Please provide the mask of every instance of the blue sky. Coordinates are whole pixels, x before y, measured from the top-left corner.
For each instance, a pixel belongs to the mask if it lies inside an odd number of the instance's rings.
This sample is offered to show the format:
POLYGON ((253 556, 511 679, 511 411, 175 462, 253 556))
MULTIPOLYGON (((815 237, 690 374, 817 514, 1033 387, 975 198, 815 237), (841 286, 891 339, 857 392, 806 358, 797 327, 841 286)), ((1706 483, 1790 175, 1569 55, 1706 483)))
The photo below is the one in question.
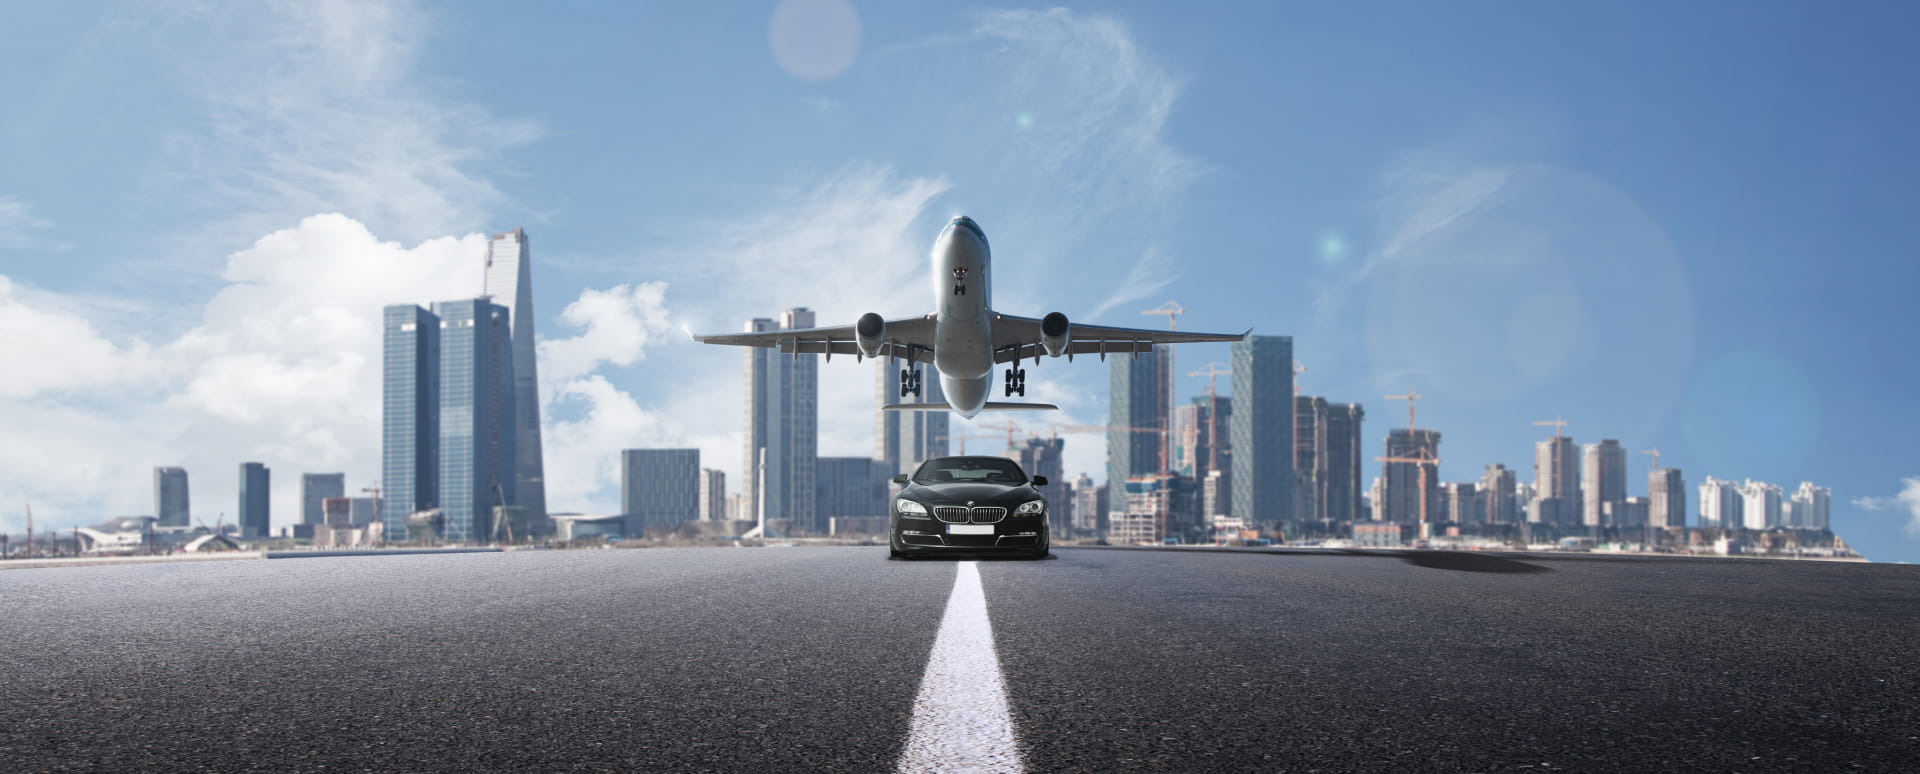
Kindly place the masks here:
MULTIPOLYGON (((291 523, 298 472, 344 470, 355 483, 377 478, 377 307, 478 293, 480 235, 524 225, 532 236, 555 509, 612 508, 618 448, 698 445, 706 465, 739 470, 739 353, 690 345, 681 330, 719 330, 799 304, 832 321, 925 310, 925 253, 942 220, 965 211, 993 237, 1001 308, 1113 324, 1160 325, 1137 312, 1174 298, 1189 310, 1181 327, 1294 335, 1306 393, 1367 404, 1369 438, 1405 420, 1381 395, 1419 389, 1421 424, 1442 430, 1443 478, 1469 481, 1490 461, 1529 472, 1535 420, 1564 416, 1579 442, 1618 437, 1631 451, 1656 448, 1695 485, 1707 475, 1831 486, 1836 531, 1875 560, 1920 559, 1920 459, 1903 436, 1920 422, 1910 294, 1919 279, 1907 228, 1920 174, 1907 40, 1919 12, 1898 4, 1377 3, 1032 7, 797 1, 785 4, 209 3, 156 8, 134 3, 41 4, 10 12, 17 35, 0 53, 0 277, 0 360, 21 369, 0 383, 0 528, 19 529, 19 502, 56 524, 151 511, 150 467, 183 463, 193 472, 196 517, 231 516, 236 464, 258 458, 276 471, 275 523, 291 523)), ((823 455, 870 453, 871 373, 837 361, 823 370, 823 455)), ((1104 368, 1048 362, 1033 371, 1033 395, 1061 402, 1064 422, 1104 421, 1104 368)), ((1073 436, 1069 467, 1100 472, 1101 439, 1073 436)), ((1181 370, 1227 359, 1224 347, 1181 350, 1181 370)))

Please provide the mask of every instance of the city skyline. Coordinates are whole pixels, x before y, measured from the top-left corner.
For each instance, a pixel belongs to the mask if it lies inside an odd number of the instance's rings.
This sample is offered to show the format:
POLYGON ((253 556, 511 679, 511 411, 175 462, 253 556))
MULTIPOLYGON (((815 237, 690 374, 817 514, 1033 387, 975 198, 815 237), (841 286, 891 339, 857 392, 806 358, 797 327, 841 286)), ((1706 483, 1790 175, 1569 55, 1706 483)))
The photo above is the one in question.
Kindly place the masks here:
MULTIPOLYGON (((238 490, 238 459, 287 471, 342 471, 354 489, 379 479, 379 306, 395 301, 470 298, 487 291, 475 261, 502 226, 524 222, 542 241, 531 288, 548 500, 560 511, 609 511, 617 501, 617 450, 637 444, 693 447, 738 481, 737 377, 732 359, 686 345, 679 329, 724 330, 744 311, 810 306, 826 319, 917 312, 926 226, 965 210, 993 230, 1008 308, 1057 308, 1077 320, 1127 325, 1170 298, 1187 308, 1180 327, 1294 335, 1303 392, 1388 409, 1375 397, 1419 386, 1423 423, 1447 434, 1440 479, 1464 483, 1495 461, 1525 472, 1536 419, 1564 414, 1580 439, 1619 438, 1630 452, 1659 447, 1693 487, 1704 475, 1829 485, 1835 526, 1873 558, 1920 560, 1900 429, 1917 421, 1899 389, 1920 379, 1920 366, 1886 356, 1913 335, 1896 293, 1920 272, 1897 254, 1913 154, 1881 95, 1899 91, 1896 31, 1916 13, 1898 6, 1846 14, 1704 4, 1659 9, 1665 24, 1636 23, 1652 6, 1393 8, 1391 25, 1357 9, 1241 8, 1231 17, 1151 8, 901 11, 857 6, 863 34, 845 69, 817 81, 790 74, 766 46, 767 9, 681 8, 663 26, 618 8, 587 30, 555 14, 428 3, 341 6, 347 37, 318 35, 318 18, 281 5, 235 10, 228 25, 197 24, 188 11, 36 6, 21 21, 45 32, 1 54, 0 80, 28 106, 0 120, 14 140, 0 156, 0 305, 17 328, 4 359, 38 365, 0 394, 0 420, 41 453, 0 463, 0 493, 56 525, 151 509, 142 481, 156 464, 190 470, 208 522, 238 490), (507 28, 535 48, 618 51, 595 68, 488 56, 490 30, 507 28), (927 105, 925 83, 972 83, 969 100, 927 105), (667 31, 685 25, 736 33, 697 44, 667 31), (297 53, 256 44, 284 33, 304 42, 297 53), (105 104, 128 120, 88 121, 105 104), (1711 62, 1747 67, 1736 83, 1711 62), (695 71, 699 88, 667 88, 695 71)), ((870 454, 869 372, 822 364, 820 454, 870 454)), ((1107 373, 1039 364, 1029 395, 1061 404, 1064 423, 1100 424, 1107 373)), ((1099 473, 1100 444, 1072 438, 1065 469, 1099 473)), ((276 527, 299 514, 297 486, 274 490, 276 527)), ((1179 364, 1229 360, 1227 347, 1188 347, 1179 364)), ((0 513, 0 530, 22 529, 18 507, 0 513)))

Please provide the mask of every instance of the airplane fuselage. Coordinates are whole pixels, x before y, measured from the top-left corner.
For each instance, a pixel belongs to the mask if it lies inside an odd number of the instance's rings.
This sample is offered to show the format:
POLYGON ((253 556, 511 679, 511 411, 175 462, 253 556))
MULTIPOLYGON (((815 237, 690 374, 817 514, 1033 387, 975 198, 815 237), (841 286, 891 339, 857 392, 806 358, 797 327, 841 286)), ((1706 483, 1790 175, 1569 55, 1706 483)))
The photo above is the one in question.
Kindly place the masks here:
POLYGON ((934 358, 946 399, 953 411, 968 419, 983 411, 992 393, 994 362, 991 307, 990 246, 978 226, 964 216, 949 223, 934 244, 931 257, 934 266, 933 279, 937 313, 934 358))

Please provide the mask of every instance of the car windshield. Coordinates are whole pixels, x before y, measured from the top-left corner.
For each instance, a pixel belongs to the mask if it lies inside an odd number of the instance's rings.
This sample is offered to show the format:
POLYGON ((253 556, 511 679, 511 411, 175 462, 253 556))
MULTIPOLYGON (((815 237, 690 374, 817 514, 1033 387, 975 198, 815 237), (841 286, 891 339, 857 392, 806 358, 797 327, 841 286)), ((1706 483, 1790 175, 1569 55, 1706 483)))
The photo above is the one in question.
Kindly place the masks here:
POLYGON ((928 461, 919 468, 914 477, 915 483, 925 484, 953 482, 984 482, 1014 484, 1023 483, 1028 480, 1017 464, 1010 460, 998 458, 942 458, 928 461))

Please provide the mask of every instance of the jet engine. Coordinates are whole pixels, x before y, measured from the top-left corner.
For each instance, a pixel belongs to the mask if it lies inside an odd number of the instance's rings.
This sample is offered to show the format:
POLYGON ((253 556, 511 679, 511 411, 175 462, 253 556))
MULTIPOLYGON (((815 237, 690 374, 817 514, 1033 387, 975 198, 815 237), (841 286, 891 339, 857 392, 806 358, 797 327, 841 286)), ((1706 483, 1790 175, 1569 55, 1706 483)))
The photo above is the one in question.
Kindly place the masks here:
POLYGON ((869 312, 861 316, 855 324, 856 341, 857 347, 862 356, 868 358, 877 357, 884 342, 885 323, 882 317, 876 313, 869 312))
POLYGON ((1056 357, 1066 353, 1069 343, 1069 320, 1063 313, 1051 312, 1041 319, 1042 347, 1049 356, 1056 357))

